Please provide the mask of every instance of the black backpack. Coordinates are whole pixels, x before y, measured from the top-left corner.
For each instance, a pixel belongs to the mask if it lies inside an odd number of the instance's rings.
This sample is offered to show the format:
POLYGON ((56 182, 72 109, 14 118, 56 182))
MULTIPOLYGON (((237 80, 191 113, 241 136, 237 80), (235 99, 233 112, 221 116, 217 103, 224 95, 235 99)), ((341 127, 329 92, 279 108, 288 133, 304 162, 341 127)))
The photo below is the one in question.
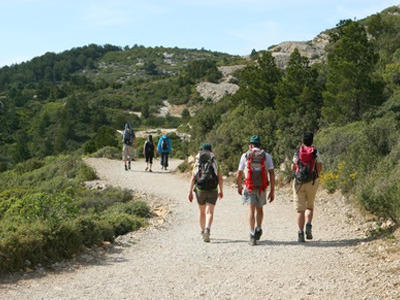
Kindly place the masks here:
POLYGON ((168 138, 163 138, 161 146, 162 150, 168 150, 169 146, 168 145, 168 138))
POLYGON ((215 169, 214 168, 214 158, 209 151, 201 151, 199 157, 198 172, 195 179, 196 185, 200 190, 215 190, 218 185, 218 177, 215 169))
POLYGON ((154 152, 154 146, 153 142, 147 141, 145 147, 145 152, 148 154, 153 154, 154 152))
POLYGON ((134 133, 132 129, 124 129, 123 134, 123 143, 130 146, 133 144, 133 138, 135 137, 134 133))

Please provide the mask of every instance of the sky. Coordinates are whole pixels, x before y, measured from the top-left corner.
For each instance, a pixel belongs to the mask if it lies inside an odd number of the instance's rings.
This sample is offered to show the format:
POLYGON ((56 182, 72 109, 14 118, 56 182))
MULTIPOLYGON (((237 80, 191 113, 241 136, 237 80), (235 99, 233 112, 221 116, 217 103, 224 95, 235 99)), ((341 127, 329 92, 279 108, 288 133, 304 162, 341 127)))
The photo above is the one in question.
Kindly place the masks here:
POLYGON ((263 0, 106 0, 0 0, 0 66, 23 62, 48 52, 58 52, 93 43, 101 45, 110 44, 124 47, 136 44, 151 47, 156 46, 205 49, 233 54, 248 55, 252 49, 261 50, 283 41, 299 41, 310 40, 323 30, 334 27, 341 19, 361 19, 393 5, 400 5, 400 0, 263 0))

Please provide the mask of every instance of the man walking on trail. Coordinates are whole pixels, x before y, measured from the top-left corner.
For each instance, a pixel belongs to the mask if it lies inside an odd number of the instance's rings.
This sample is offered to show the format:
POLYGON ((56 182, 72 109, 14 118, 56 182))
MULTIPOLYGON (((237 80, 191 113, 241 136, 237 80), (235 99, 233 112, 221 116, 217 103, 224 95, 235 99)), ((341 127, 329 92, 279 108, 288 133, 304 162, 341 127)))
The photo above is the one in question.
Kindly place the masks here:
POLYGON ((202 235, 204 242, 210 242, 210 231, 213 219, 215 205, 218 197, 221 199, 223 198, 223 180, 221 172, 214 155, 212 151, 212 146, 209 144, 203 144, 200 151, 196 157, 190 184, 190 188, 188 198, 191 203, 193 199, 193 190, 195 191, 200 213, 199 221, 202 235), (218 185, 219 187, 219 194, 218 191, 218 185))
POLYGON ((172 151, 170 138, 166 136, 166 131, 163 131, 163 136, 159 139, 157 149, 161 156, 161 163, 162 169, 167 170, 168 166, 168 157, 171 151, 172 151))
POLYGON ((148 135, 148 140, 144 143, 143 154, 145 157, 145 158, 147 165, 145 169, 145 171, 149 170, 149 172, 152 172, 152 167, 153 159, 155 155, 155 146, 152 137, 152 135, 148 135))
POLYGON ((135 134, 129 123, 126 123, 124 129, 122 133, 122 141, 123 145, 122 158, 124 162, 124 166, 126 171, 131 168, 131 162, 133 155, 133 146, 136 139, 135 134))
POLYGON ((304 225, 306 221, 306 228, 305 232, 306 238, 310 240, 313 238, 312 231, 312 223, 314 206, 314 202, 319 183, 319 175, 322 170, 322 163, 318 150, 312 146, 313 142, 313 132, 307 132, 303 134, 302 146, 295 152, 293 159, 292 170, 295 178, 293 184, 294 205, 297 212, 298 238, 298 242, 305 242, 304 233, 304 225))
POLYGON ((256 245, 262 234, 262 223, 264 214, 263 207, 266 203, 267 196, 266 195, 268 185, 270 185, 270 191, 268 195, 269 202, 273 201, 275 197, 274 193, 275 187, 275 178, 274 167, 271 155, 261 149, 261 143, 260 138, 256 135, 250 137, 249 150, 241 156, 237 174, 237 179, 238 193, 243 197, 243 203, 248 205, 249 209, 250 241, 250 245, 256 245), (244 174, 245 178, 245 186, 244 189, 242 179, 244 174))

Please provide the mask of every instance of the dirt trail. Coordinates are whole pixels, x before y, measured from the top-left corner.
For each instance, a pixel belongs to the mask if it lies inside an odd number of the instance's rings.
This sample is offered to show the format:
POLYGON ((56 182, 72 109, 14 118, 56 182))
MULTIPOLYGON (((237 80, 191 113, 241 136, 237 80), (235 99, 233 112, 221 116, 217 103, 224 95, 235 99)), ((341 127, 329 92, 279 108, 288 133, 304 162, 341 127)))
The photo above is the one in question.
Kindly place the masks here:
MULTIPOLYGON (((211 243, 207 244, 201 240, 197 220, 197 205, 187 202, 188 180, 179 175, 159 172, 149 173, 144 171, 144 161, 134 162, 132 171, 125 172, 120 161, 93 158, 86 161, 96 169, 101 179, 112 185, 134 189, 153 194, 166 200, 172 211, 168 223, 163 226, 129 234, 124 237, 126 246, 111 248, 102 259, 69 271, 49 272, 45 275, 33 275, 0 286, 0 299, 237 299, 400 299, 399 273, 377 263, 363 251, 359 250, 359 244, 368 243, 360 230, 351 225, 347 225, 341 209, 333 212, 326 207, 322 210, 323 202, 321 198, 317 200, 314 227, 315 240, 299 245, 296 241, 295 214, 290 201, 289 189, 278 190, 275 202, 266 206, 264 232, 259 246, 248 246, 248 231, 246 211, 234 189, 225 186, 225 198, 217 203, 214 225, 212 229, 211 243)), ((172 160, 171 169, 175 168, 179 162, 172 160)))

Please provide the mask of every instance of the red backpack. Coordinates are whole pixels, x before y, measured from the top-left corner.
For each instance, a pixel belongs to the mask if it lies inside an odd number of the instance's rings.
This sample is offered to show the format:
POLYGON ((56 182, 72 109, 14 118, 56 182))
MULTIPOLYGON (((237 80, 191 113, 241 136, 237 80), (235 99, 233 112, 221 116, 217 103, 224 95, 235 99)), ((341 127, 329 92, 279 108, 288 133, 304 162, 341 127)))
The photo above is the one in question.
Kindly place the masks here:
POLYGON ((298 159, 295 174, 295 179, 302 183, 313 181, 316 177, 316 170, 315 166, 316 162, 317 150, 312 146, 301 146, 298 151, 297 154, 298 159))
POLYGON ((265 161, 265 152, 262 150, 251 150, 246 153, 247 174, 246 175, 245 184, 248 192, 252 192, 253 190, 258 189, 260 194, 261 191, 265 191, 268 185, 268 180, 266 172, 265 161))

